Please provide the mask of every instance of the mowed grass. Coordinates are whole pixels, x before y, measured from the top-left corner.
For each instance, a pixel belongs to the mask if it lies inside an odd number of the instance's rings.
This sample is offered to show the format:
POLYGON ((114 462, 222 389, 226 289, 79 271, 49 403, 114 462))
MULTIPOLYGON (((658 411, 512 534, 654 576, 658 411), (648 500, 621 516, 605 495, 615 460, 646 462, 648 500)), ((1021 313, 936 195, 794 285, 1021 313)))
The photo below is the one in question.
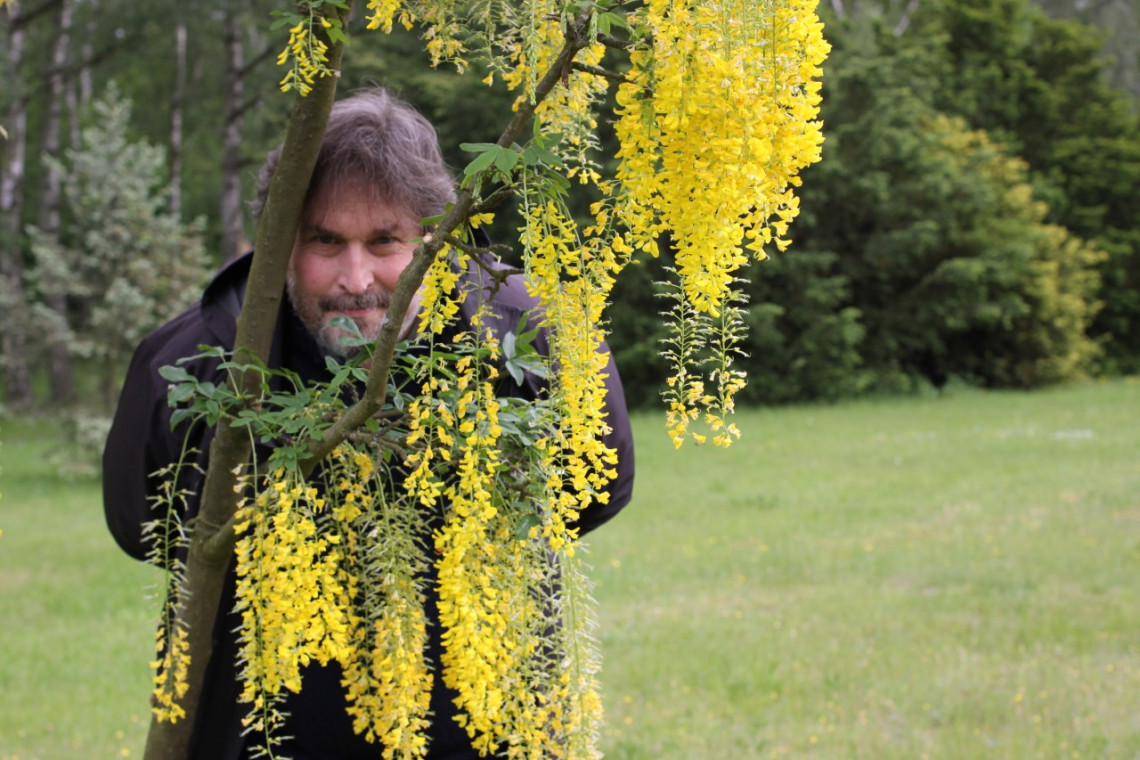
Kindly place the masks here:
POLYGON ((1140 383, 1131 380, 1026 394, 959 391, 945 396, 756 411, 742 415, 743 440, 727 452, 705 448, 676 451, 647 418, 638 425, 639 476, 634 505, 591 539, 606 656, 607 756, 614 759, 769 758, 1139 758, 1140 747, 1140 383))
MULTIPOLYGON (((945 395, 742 412, 743 440, 727 451, 690 447, 673 452, 657 415, 637 415, 638 479, 634 504, 589 539, 605 656, 606 755, 617 760, 732 758, 1139 758, 1140 746, 1140 381, 1124 380, 1025 394, 956 390, 945 395)), ((153 575, 117 551, 103 524, 97 483, 59 481, 48 461, 60 442, 50 423, 5 420, 0 435, 0 759, 139 757, 145 734, 153 575)))
POLYGON ((63 449, 59 423, 49 420, 0 420, 0 614, 0 760, 141 757, 147 722, 148 659, 153 639, 153 573, 118 550, 104 524, 99 483, 90 479, 71 482, 58 477, 57 455, 63 449))

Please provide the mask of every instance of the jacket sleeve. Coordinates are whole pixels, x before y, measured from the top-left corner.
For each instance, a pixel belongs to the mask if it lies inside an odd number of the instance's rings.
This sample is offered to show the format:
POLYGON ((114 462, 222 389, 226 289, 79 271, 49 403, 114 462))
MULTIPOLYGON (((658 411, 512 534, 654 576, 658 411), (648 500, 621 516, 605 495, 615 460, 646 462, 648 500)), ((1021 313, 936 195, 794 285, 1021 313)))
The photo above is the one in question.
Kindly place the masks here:
MULTIPOLYGON (((605 417, 609 430, 602 441, 617 454, 616 477, 607 484, 608 501, 594 503, 580 514, 576 525, 581 536, 608 521, 631 501, 634 475, 634 443, 624 393, 616 364, 607 344, 603 342, 597 350, 606 355, 605 382, 606 388, 605 417)), ((491 316, 484 315, 484 322, 499 339, 518 326, 520 317, 526 315, 528 327, 539 327, 536 315, 539 306, 538 301, 528 293, 521 277, 513 276, 493 286, 481 284, 487 279, 482 269, 471 261, 465 274, 464 284, 470 288, 462 307, 464 315, 469 321, 483 302, 489 300, 492 311, 491 316)), ((547 394, 544 382, 528 374, 524 396, 533 399, 547 394)), ((543 356, 550 356, 549 334, 547 328, 540 328, 534 342, 535 349, 543 356)))
POLYGON ((615 451, 617 457, 616 476, 607 486, 609 497, 607 503, 595 503, 581 514, 578 523, 581 536, 609 520, 628 504, 632 497, 635 465, 633 436, 623 389, 616 364, 607 345, 603 343, 600 350, 604 351, 608 358, 605 382, 607 392, 605 405, 606 421, 610 429, 603 439, 607 446, 615 451))
POLYGON ((105 517, 111 533, 120 547, 129 555, 140 560, 146 559, 149 547, 143 536, 146 523, 162 516, 152 508, 162 480, 155 473, 180 459, 185 429, 176 433, 170 429, 170 411, 166 399, 166 381, 157 373, 160 366, 173 362, 164 360, 163 341, 159 335, 152 335, 137 348, 130 364, 103 454, 103 496, 105 517))

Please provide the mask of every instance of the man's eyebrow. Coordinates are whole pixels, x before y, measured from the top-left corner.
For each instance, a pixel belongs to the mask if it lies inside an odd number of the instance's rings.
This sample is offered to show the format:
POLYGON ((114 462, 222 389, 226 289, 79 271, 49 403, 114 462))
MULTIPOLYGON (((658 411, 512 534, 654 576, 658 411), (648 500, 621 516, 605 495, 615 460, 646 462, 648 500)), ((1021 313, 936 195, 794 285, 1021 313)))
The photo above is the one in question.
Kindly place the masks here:
MULTIPOLYGON (((337 238, 343 237, 342 233, 324 226, 318 223, 302 223, 300 230, 304 233, 309 234, 326 235, 337 238)), ((369 237, 373 238, 382 236, 397 237, 399 233, 399 224, 388 224, 372 229, 369 233, 369 237)))

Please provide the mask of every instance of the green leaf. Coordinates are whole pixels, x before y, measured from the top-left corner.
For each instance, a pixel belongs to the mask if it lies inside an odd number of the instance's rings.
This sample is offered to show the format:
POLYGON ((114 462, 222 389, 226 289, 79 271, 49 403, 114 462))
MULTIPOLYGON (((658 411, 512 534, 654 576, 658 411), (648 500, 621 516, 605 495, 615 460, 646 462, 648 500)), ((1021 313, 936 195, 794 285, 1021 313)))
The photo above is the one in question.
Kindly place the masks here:
POLYGON ((180 383, 170 387, 168 391, 167 397, 169 405, 175 406, 191 399, 196 395, 196 389, 193 383, 180 383))
POLYGON ((523 385, 525 377, 525 373, 523 369, 517 361, 512 359, 505 362, 505 368, 518 385, 523 385))
POLYGON ((495 143, 461 143, 459 147, 465 152, 480 153, 500 147, 495 143))
POLYGON ((541 521, 538 515, 533 512, 529 512, 520 517, 516 530, 516 535, 519 540, 524 540, 528 539, 532 528, 541 527, 541 521))
POLYGON ((520 157, 518 153, 511 149, 500 149, 495 156, 494 163, 497 169, 503 172, 510 172, 517 164, 520 157))
POLYGON ((158 371, 161 377, 172 383, 193 382, 196 380, 185 368, 169 365, 161 366, 158 371))
POLYGON ((172 430, 174 429, 185 420, 193 417, 195 413, 193 410, 187 409, 176 409, 172 414, 170 420, 170 426, 172 430))
POLYGON ((464 168, 464 175, 468 177, 476 175, 491 166, 495 159, 495 152, 487 151, 480 154, 464 168))

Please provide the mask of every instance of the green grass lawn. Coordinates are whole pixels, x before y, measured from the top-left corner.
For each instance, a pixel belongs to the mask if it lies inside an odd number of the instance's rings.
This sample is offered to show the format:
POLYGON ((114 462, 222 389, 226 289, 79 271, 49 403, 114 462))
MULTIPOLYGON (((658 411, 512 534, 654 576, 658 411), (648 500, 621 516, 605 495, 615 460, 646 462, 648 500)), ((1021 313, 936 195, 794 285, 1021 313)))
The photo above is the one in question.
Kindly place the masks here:
MULTIPOLYGON (((608 721, 603 748, 615 760, 690 760, 708 758, 1139 758, 1140 743, 1140 382, 1135 379, 1029 393, 976 392, 743 412, 738 421, 745 438, 729 451, 690 447, 674 452, 656 416, 636 417, 639 473, 634 504, 589 540, 601 609, 608 721)), ((139 757, 145 732, 150 628, 149 572, 119 553, 103 526, 96 483, 58 481, 48 461, 59 439, 28 421, 6 421, 0 429, 0 759, 139 757)))

